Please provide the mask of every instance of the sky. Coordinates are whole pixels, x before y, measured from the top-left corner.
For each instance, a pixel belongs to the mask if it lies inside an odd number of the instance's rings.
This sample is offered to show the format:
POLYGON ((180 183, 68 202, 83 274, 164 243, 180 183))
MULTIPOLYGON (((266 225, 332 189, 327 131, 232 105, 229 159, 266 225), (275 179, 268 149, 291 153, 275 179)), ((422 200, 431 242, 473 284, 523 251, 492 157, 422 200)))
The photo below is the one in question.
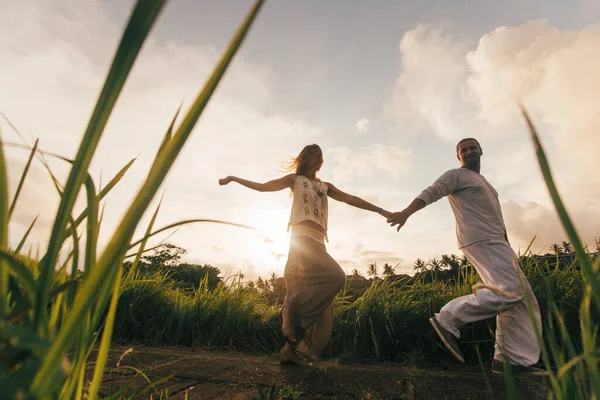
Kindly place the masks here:
MULTIPOLYGON (((187 250, 184 261, 218 266, 225 276, 241 272, 249 279, 284 273, 289 237, 286 231, 291 202, 289 191, 262 194, 235 184, 219 187, 217 179, 231 175, 262 182, 282 176, 281 162, 293 157, 307 144, 318 143, 323 149, 325 162, 319 176, 341 189, 391 211, 400 211, 447 169, 459 167, 454 146, 463 137, 476 137, 483 147, 482 172, 499 193, 510 242, 516 251, 524 251, 535 236, 532 251, 545 254, 550 245, 567 239, 544 185, 526 127, 517 106, 520 101, 532 115, 550 159, 557 185, 584 241, 592 247, 600 236, 600 133, 600 74, 600 2, 596 0, 556 1, 432 1, 283 0, 266 2, 247 37, 144 218, 139 223, 136 239, 142 235, 162 195, 162 201, 156 227, 191 218, 207 218, 251 225, 272 239, 267 241, 254 232, 216 224, 192 224, 157 237, 151 244, 166 240, 187 250)), ((0 109, 31 145, 39 137, 39 148, 73 159, 134 3, 130 0, 0 0, 0 109)), ((144 45, 102 137, 89 171, 97 184, 106 183, 127 161, 137 159, 117 187, 106 198, 99 243, 105 246, 144 179, 168 126, 180 104, 185 113, 252 4, 249 0, 208 1, 180 0, 168 2, 144 45)), ((445 198, 414 214, 399 233, 388 225, 383 217, 330 199, 328 251, 349 275, 354 268, 364 273, 371 263, 394 265, 397 273, 411 273, 416 258, 427 260, 458 252, 454 217, 445 198)), ((59 199, 46 169, 35 160, 10 223, 10 243, 15 247, 33 219, 40 215, 25 248, 44 253, 59 199)), ((10 194, 14 193, 29 153, 12 145, 5 146, 10 194)), ((0 134, 4 143, 24 143, 4 119, 0 119, 0 134)), ((65 183, 69 165, 48 159, 55 175, 65 183)), ((76 205, 80 211, 86 202, 81 197, 76 205)))

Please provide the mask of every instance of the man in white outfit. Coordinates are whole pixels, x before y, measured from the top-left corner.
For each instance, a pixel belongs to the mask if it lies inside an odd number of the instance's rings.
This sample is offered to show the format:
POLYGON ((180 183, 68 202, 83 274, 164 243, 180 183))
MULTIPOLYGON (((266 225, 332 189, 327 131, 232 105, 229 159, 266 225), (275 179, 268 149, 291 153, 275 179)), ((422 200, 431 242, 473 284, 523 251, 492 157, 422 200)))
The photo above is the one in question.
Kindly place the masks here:
POLYGON ((456 341, 461 337, 459 329, 468 323, 497 316, 495 352, 492 364, 492 373, 503 374, 505 359, 509 361, 511 372, 544 375, 547 371, 533 366, 539 361, 540 347, 536 337, 533 324, 527 310, 526 298, 530 301, 540 334, 542 327, 538 303, 528 282, 521 271, 517 256, 509 244, 497 192, 480 173, 480 158, 484 154, 477 139, 467 138, 457 144, 457 157, 461 164, 461 168, 452 169, 446 172, 427 188, 404 210, 392 214, 388 220, 392 226, 398 225, 398 232, 412 214, 447 195, 456 220, 456 230, 459 247, 478 272, 483 282, 482 287, 474 287, 474 293, 454 299, 445 305, 430 321, 443 343, 457 360, 465 362, 456 341))

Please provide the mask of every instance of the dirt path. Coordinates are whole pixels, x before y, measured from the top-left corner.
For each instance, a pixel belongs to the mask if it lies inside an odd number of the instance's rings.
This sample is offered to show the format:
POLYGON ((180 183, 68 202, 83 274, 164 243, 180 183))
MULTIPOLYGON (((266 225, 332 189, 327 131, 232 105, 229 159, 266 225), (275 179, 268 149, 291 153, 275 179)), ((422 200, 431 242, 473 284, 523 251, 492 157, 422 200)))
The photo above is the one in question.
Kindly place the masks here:
MULTIPOLYGON (((187 399, 245 399, 260 398, 261 389, 267 400, 274 386, 279 395, 272 398, 312 399, 506 399, 506 387, 504 379, 486 372, 485 376, 478 368, 457 366, 450 369, 417 368, 393 364, 362 364, 331 361, 320 362, 311 371, 294 366, 280 365, 276 355, 252 355, 236 352, 202 350, 189 348, 132 346, 133 351, 123 355, 130 347, 113 346, 110 352, 101 394, 129 393, 148 386, 148 380, 157 384, 154 389, 134 397, 149 399, 152 393, 152 398, 184 399, 187 391, 187 399)), ((546 382, 541 378, 515 379, 517 398, 531 400, 544 397, 546 382)), ((90 379, 93 373, 94 352, 87 372, 90 379)))

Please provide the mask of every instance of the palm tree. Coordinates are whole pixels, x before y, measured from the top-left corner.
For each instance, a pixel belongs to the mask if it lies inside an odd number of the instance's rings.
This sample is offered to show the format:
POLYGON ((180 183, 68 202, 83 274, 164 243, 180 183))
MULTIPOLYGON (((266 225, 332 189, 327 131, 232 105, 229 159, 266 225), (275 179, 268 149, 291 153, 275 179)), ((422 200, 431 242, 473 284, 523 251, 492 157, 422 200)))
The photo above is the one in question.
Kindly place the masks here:
POLYGON ((431 266, 431 270, 433 274, 434 279, 437 279, 437 276, 438 274, 441 270, 442 265, 441 262, 434 258, 435 259, 430 260, 429 265, 431 266))
POLYGON ((363 278, 361 274, 358 269, 354 269, 352 272, 353 279, 354 278, 363 278))
POLYGON ((562 241, 562 248, 564 253, 567 254, 572 254, 573 252, 573 248, 571 243, 566 241, 562 241))
POLYGON ((385 263, 383 267, 383 275, 387 277, 385 278, 390 278, 394 276, 395 268, 390 265, 387 263, 385 263))
POLYGON ((451 255, 451 260, 453 264, 459 265, 459 261, 458 257, 454 254, 451 255))
POLYGON ((425 272, 427 268, 427 263, 425 263, 422 259, 418 258, 415 262, 412 269, 418 273, 425 272))
POLYGON ((442 266, 447 268, 450 269, 452 268, 452 261, 449 255, 443 254, 441 258, 440 263, 442 266))
POLYGON ((441 269, 442 265, 441 262, 434 258, 435 259, 430 260, 429 265, 431 266, 431 270, 435 273, 437 274, 441 269))
POLYGON ((554 252, 554 254, 558 256, 559 255, 563 254, 562 248, 561 245, 555 243, 550 246, 550 251, 554 252))
POLYGON ((453 274, 457 273, 460 267, 460 262, 458 258, 455 254, 453 254, 449 256, 445 255, 442 255, 442 261, 441 259, 442 264, 448 268, 453 274))
POLYGON ((378 270, 376 262, 372 264, 370 264, 367 273, 368 275, 374 278, 376 278, 378 274, 378 270))

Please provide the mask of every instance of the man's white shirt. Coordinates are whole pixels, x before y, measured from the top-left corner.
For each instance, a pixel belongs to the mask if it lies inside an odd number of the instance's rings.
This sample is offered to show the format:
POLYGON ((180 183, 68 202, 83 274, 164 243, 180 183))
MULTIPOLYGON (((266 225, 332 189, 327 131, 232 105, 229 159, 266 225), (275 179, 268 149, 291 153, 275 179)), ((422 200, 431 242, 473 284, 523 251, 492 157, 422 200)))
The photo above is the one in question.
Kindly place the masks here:
POLYGON ((456 231, 459 249, 463 247, 476 242, 489 239, 505 241, 505 227, 497 192, 487 180, 482 175, 467 168, 458 168, 449 170, 439 177, 435 182, 420 193, 417 197, 422 200, 428 205, 439 200, 443 197, 447 196, 456 220, 456 231))

